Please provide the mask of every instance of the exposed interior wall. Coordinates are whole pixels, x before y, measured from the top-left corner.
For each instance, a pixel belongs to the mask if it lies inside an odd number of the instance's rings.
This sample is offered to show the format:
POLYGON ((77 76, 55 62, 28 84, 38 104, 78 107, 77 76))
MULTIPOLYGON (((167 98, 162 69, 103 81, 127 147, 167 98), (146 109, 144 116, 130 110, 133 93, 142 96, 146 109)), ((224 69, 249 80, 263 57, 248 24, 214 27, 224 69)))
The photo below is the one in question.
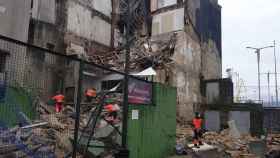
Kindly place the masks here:
POLYGON ((181 9, 178 9, 170 11, 160 14, 153 16, 152 29, 152 35, 156 35, 173 31, 177 31, 185 29, 184 28, 184 8, 179 8, 181 9))
POLYGON ((32 18, 38 20, 45 22, 54 24, 56 19, 56 1, 54 0, 33 0, 32 13, 32 18))
POLYGON ((69 1, 68 6, 68 10, 67 29, 68 31, 76 34, 82 37, 101 43, 105 45, 110 46, 111 42, 111 24, 105 21, 99 17, 97 16, 92 16, 92 14, 91 10, 72 1, 69 1))
POLYGON ((151 11, 154 11, 158 9, 166 7, 177 4, 177 0, 151 0, 151 11))
POLYGON ((177 0, 157 0, 157 4, 158 8, 161 8, 176 4, 177 2, 177 0))
POLYGON ((28 33, 30 16, 30 12, 31 0, 17 1, 19 0, 1 0, 0 3, 0 22, 1 20, 0 34, 12 38, 25 42, 27 42, 28 37, 28 33))
POLYGON ((217 48, 215 43, 211 40, 209 40, 209 41, 202 44, 202 71, 203 71, 202 73, 204 77, 204 79, 215 79, 222 78, 222 60, 218 52, 219 52, 217 48))
POLYGON ((112 9, 112 1, 110 0, 92 0, 92 2, 91 2, 94 9, 97 9, 95 10, 99 11, 107 16, 111 17, 112 9))

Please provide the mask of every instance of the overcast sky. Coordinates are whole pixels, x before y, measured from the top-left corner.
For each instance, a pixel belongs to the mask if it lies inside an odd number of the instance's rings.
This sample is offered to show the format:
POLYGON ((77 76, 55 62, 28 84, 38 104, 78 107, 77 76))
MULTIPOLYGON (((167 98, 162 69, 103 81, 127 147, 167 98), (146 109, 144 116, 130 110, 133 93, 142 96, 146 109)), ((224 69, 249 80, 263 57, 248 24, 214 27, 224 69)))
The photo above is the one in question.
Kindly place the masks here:
MULTIPOLYGON (((247 95, 252 99, 256 99, 257 95, 256 90, 257 89, 251 86, 257 86, 257 58, 255 53, 251 50, 246 49, 245 46, 261 47, 273 44, 273 40, 276 40, 278 45, 276 49, 278 58, 277 62, 278 66, 277 67, 280 73, 280 19, 280 0, 219 0, 219 2, 222 7, 222 19, 223 49, 223 75, 225 72, 226 68, 232 68, 239 73, 240 77, 244 79, 247 87, 247 95)), ((266 73, 269 71, 274 72, 273 48, 262 50, 261 57, 261 72, 266 73)), ((267 98, 267 75, 262 75, 261 78, 262 79, 261 83, 263 87, 263 99, 267 98)), ((271 83, 274 87, 274 79, 271 74, 271 83)), ((271 91, 272 95, 275 95, 273 88, 271 91)), ((280 75, 279 75, 278 79, 280 79, 280 75)))

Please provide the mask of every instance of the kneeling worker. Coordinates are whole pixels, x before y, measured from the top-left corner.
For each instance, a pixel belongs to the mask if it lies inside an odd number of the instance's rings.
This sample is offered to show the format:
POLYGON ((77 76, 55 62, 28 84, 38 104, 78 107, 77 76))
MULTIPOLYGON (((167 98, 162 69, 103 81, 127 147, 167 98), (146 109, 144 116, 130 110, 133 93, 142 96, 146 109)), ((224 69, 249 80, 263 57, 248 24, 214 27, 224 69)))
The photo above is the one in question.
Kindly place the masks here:
POLYGON ((120 107, 116 104, 109 104, 104 107, 107 113, 105 116, 105 120, 112 123, 115 123, 119 121, 118 118, 118 112, 120 109, 120 107))
POLYGON ((96 89, 94 88, 88 88, 88 90, 87 88, 85 92, 86 102, 92 102, 93 98, 97 97, 96 96, 96 89))

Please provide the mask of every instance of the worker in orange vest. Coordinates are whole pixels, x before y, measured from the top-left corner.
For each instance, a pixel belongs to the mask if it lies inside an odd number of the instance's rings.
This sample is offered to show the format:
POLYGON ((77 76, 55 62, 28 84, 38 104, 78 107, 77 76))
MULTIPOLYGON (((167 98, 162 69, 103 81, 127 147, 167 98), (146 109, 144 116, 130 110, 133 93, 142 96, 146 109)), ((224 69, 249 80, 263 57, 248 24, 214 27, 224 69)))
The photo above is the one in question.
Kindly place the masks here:
POLYGON ((91 102, 94 97, 95 99, 96 95, 96 89, 94 88, 88 88, 88 90, 87 88, 85 92, 86 102, 91 102))
POLYGON ((107 115, 105 117, 106 121, 113 123, 114 123, 116 122, 118 118, 117 115, 118 117, 118 112, 120 109, 118 105, 116 104, 107 104, 104 108, 107 113, 107 115))
POLYGON ((59 92, 56 92, 56 95, 53 97, 52 98, 55 102, 55 109, 57 113, 61 112, 63 108, 63 104, 64 102, 65 96, 59 92))
POLYGON ((194 135, 193 138, 193 143, 195 147, 199 148, 199 145, 203 145, 202 140, 201 142, 202 134, 202 125, 203 121, 199 113, 197 112, 195 113, 195 117, 192 121, 194 135))

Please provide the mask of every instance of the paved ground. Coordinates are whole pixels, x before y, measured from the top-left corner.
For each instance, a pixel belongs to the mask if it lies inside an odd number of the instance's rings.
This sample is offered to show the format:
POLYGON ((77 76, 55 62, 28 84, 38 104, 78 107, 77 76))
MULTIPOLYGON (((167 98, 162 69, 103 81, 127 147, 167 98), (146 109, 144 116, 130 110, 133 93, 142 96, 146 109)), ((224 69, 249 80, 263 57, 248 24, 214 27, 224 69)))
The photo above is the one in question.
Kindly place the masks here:
MULTIPOLYGON (((214 147, 210 145, 206 144, 204 145, 199 148, 193 148, 193 153, 189 155, 183 156, 175 156, 169 158, 221 158, 220 154, 218 153, 217 148, 214 147)), ((189 145, 189 147, 191 147, 194 145, 189 145)))

